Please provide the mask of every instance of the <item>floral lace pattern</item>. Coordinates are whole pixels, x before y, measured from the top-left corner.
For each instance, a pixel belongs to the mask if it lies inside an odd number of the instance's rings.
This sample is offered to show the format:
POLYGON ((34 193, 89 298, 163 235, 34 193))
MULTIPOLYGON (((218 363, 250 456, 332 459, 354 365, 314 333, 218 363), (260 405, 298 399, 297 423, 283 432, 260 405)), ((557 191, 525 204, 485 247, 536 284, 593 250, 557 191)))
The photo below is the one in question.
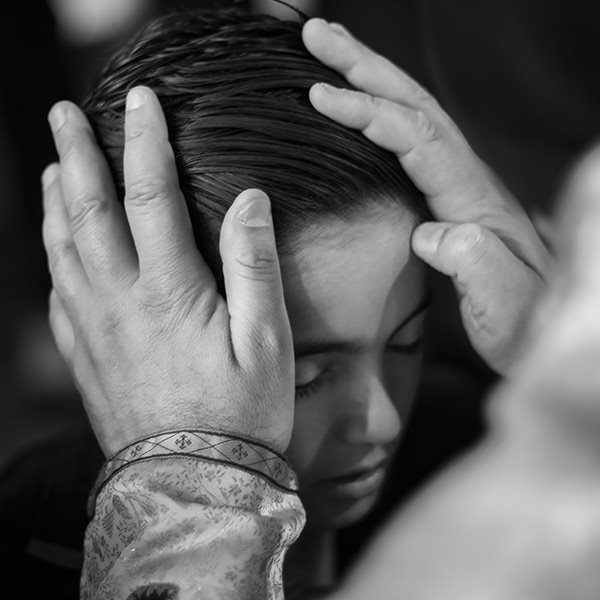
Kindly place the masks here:
MULTIPOLYGON (((82 600, 141 598, 147 589, 165 589, 165 598, 215 600, 273 600, 283 598, 282 569, 285 552, 298 536, 304 524, 305 514, 297 494, 295 476, 285 461, 271 450, 253 442, 221 434, 209 433, 229 443, 206 445, 208 438, 201 437, 191 454, 165 451, 165 442, 161 439, 159 452, 142 445, 138 451, 135 444, 116 456, 122 462, 114 462, 102 471, 109 478, 101 482, 93 518, 86 531, 84 546, 85 557, 81 583, 82 600), (257 446, 264 460, 251 457, 252 446, 257 446), (118 457, 134 449, 123 461, 118 457), (240 445, 249 455, 236 450, 240 445)), ((184 432, 170 433, 169 443, 174 443, 184 432)), ((163 598, 153 593, 152 598, 163 598)))

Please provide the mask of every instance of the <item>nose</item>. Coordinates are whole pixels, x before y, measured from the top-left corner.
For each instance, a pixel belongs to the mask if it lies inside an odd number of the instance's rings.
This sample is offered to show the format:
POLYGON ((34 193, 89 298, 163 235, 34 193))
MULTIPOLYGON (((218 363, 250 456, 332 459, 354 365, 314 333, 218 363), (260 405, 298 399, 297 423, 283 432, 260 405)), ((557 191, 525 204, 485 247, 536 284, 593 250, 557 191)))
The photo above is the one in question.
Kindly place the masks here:
POLYGON ((373 374, 360 382, 355 381, 349 385, 346 395, 339 413, 339 427, 340 437, 343 442, 351 444, 380 445, 388 444, 397 438, 401 430, 401 422, 399 413, 379 375, 373 374))

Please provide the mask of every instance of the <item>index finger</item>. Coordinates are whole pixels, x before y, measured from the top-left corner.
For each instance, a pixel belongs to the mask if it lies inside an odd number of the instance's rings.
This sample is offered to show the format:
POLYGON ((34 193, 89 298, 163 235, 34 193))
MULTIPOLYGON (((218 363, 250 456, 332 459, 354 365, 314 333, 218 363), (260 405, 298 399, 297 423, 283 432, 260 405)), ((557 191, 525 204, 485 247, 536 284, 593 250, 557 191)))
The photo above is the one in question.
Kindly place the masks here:
MULTIPOLYGON (((328 23, 315 17, 306 22, 302 32, 304 43, 313 56, 345 77, 358 91, 337 89, 327 85, 314 85, 310 91, 310 101, 319 112, 348 127, 361 130, 374 143, 396 154, 407 173, 420 190, 427 196, 430 207, 437 219, 464 222, 477 221, 482 212, 490 213, 490 203, 499 203, 491 209, 503 211, 509 199, 493 194, 486 194, 483 210, 480 203, 474 204, 465 186, 481 185, 483 169, 466 140, 454 123, 427 91, 398 67, 351 36, 341 25, 328 23)), ((519 212, 518 219, 522 218, 521 210, 511 205, 510 210, 519 212)))
POLYGON ((167 126, 158 98, 148 87, 139 86, 131 89, 127 96, 125 124, 124 173, 126 195, 125 206, 139 259, 140 277, 173 287, 176 282, 184 281, 188 284, 200 276, 203 280, 203 290, 208 282, 215 283, 212 274, 202 259, 196 247, 189 214, 180 188, 173 150, 169 142, 167 126))
POLYGON ((443 112, 433 97, 424 88, 392 62, 372 50, 360 42, 339 24, 331 24, 319 18, 313 18, 306 22, 302 31, 303 41, 308 51, 321 62, 343 75, 351 85, 374 96, 378 96, 394 102, 400 102, 409 106, 423 110, 426 106, 434 106, 443 112))
POLYGON ((352 90, 345 90, 322 84, 315 84, 310 91, 310 99, 314 107, 322 114, 348 127, 359 130, 375 144, 394 153, 410 178, 426 197, 428 206, 436 219, 456 223, 477 223, 493 231, 525 262, 542 276, 546 269, 547 253, 525 211, 500 185, 489 170, 478 158, 456 128, 438 126, 422 112, 390 101, 352 90))

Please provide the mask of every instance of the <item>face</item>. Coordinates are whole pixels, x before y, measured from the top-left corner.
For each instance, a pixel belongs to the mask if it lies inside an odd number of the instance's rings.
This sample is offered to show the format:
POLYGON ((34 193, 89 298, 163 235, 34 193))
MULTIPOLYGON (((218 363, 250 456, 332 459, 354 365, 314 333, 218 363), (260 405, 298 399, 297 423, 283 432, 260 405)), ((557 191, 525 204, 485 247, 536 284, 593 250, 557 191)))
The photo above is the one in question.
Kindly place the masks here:
POLYGON ((373 506, 385 477, 386 469, 405 425, 414 399, 420 367, 425 301, 425 267, 410 250, 410 236, 417 219, 404 209, 396 208, 356 222, 328 222, 303 235, 296 245, 299 249, 282 259, 282 272, 296 355, 296 397, 294 429, 287 455, 300 480, 300 496, 307 510, 307 528, 328 529, 348 525, 363 517, 373 506))

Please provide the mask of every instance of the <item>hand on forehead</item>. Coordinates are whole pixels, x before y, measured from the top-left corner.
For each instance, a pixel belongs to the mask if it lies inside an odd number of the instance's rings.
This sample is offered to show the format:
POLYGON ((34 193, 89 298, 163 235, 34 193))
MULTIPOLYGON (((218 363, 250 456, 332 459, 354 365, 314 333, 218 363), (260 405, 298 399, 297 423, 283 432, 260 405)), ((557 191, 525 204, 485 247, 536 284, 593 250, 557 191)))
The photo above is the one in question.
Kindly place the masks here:
POLYGON ((472 345, 491 368, 502 374, 509 373, 526 340, 531 309, 544 286, 551 262, 549 254, 525 212, 484 163, 477 157, 460 131, 431 94, 400 69, 358 41, 340 25, 327 23, 320 19, 311 19, 303 27, 303 38, 307 49, 317 58, 346 77, 355 90, 335 88, 329 85, 315 84, 310 91, 310 99, 317 111, 346 126, 361 131, 369 140, 394 154, 408 175, 424 195, 434 221, 422 224, 413 235, 413 248, 416 254, 436 270, 452 278, 458 293, 463 324, 472 345))

